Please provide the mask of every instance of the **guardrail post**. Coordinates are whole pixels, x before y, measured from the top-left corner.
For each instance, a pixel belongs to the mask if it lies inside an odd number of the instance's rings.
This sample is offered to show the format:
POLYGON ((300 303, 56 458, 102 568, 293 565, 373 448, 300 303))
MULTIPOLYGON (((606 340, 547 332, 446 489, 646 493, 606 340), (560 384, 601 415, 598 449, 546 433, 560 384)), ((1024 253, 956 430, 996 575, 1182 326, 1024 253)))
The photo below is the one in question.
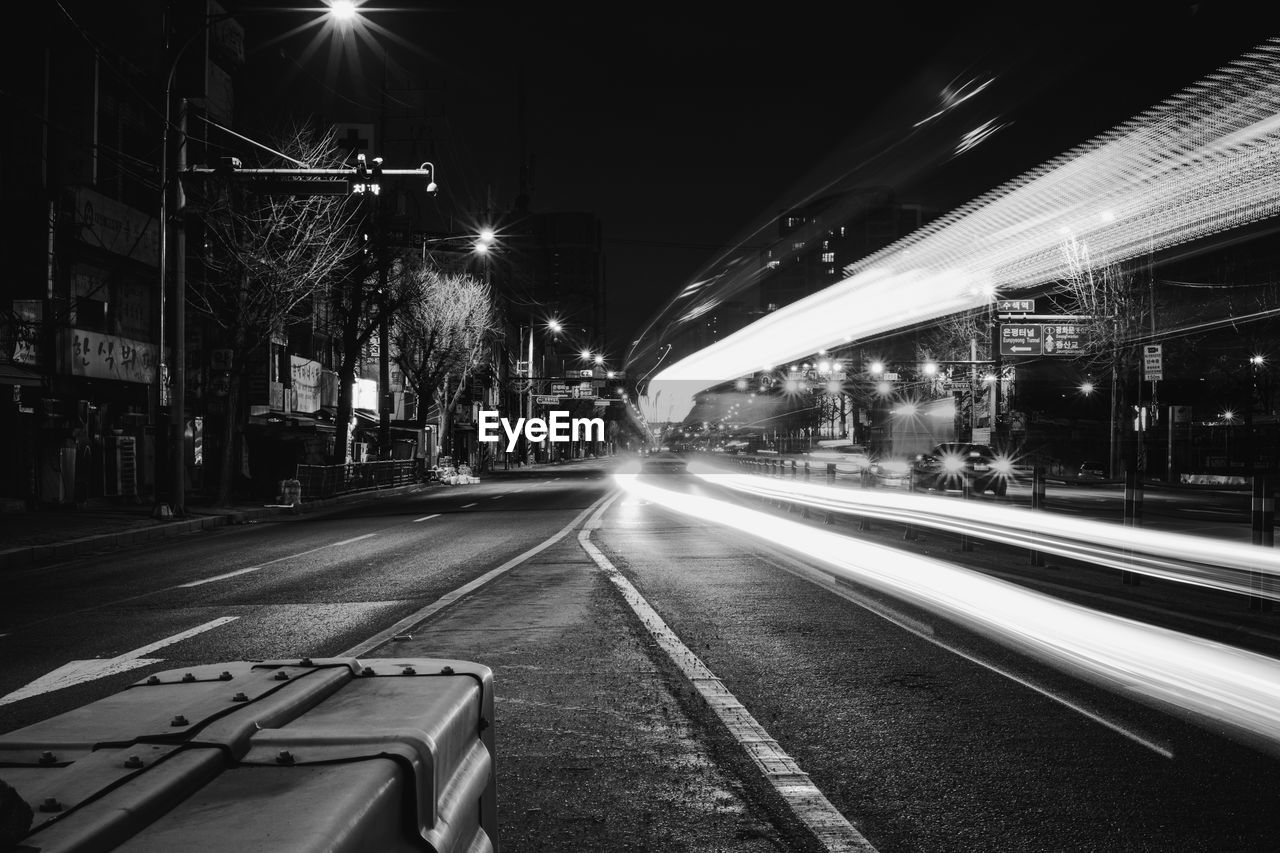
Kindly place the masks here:
POLYGON ((803 476, 806 481, 810 479, 811 474, 810 463, 805 460, 803 470, 803 476))
MULTIPOLYGON (((826 476, 826 482, 829 484, 834 484, 836 477, 836 467, 835 463, 827 463, 825 468, 826 476)), ((834 514, 832 510, 828 509, 826 513, 825 523, 829 525, 834 524, 834 514)))
MULTIPOLYGON (((1125 526, 1136 527, 1141 526, 1142 497, 1143 485, 1140 473, 1134 466, 1130 466, 1125 475, 1124 506, 1124 517, 1123 521, 1125 526)), ((1141 581, 1141 575, 1124 569, 1121 573, 1124 585, 1139 585, 1141 581)))
POLYGON ((790 476, 793 480, 797 477, 798 473, 798 465, 796 460, 790 460, 790 476))
MULTIPOLYGON (((1032 509, 1044 509, 1045 503, 1045 476, 1043 468, 1038 465, 1033 470, 1032 509)), ((1031 549, 1029 553, 1029 563, 1033 566, 1045 566, 1043 553, 1035 549, 1031 549)))
MULTIPOLYGON (((915 470, 912 468, 908 470, 908 492, 917 492, 916 484, 915 470)), ((904 540, 915 541, 918 537, 912 525, 907 523, 904 530, 904 540)))
MULTIPOLYGON (((1251 522, 1252 532, 1252 544, 1269 548, 1274 547, 1275 498, 1271 483, 1271 476, 1267 473, 1255 473, 1252 478, 1251 522)), ((1274 607, 1271 599, 1261 594, 1250 594, 1249 599, 1249 609, 1254 612, 1270 612, 1274 607)), ((1269 591, 1267 577, 1264 573, 1250 572, 1250 587, 1252 593, 1264 593, 1269 591)))

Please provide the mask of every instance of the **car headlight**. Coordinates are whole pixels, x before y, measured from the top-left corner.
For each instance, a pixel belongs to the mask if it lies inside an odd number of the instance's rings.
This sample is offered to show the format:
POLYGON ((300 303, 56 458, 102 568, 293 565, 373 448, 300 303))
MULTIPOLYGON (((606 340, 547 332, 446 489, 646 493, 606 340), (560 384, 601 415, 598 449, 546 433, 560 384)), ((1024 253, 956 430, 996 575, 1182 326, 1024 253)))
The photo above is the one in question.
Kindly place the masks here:
POLYGON ((946 472, 954 474, 963 470, 965 466, 964 460, 956 456, 948 456, 943 459, 943 467, 946 472))
POLYGON ((997 457, 992 463, 992 468, 998 473, 1004 476, 1010 476, 1013 472, 1013 461, 1004 457, 997 457))

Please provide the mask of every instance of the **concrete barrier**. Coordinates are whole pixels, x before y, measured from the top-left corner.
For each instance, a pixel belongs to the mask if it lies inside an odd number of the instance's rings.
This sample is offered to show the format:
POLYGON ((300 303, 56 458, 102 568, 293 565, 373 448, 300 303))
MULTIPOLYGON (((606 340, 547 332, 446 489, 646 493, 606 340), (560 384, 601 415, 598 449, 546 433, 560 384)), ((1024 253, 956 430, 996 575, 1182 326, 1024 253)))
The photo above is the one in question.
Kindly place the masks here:
POLYGON ((157 673, 112 696, 0 737, 0 775, 33 810, 33 823, 17 849, 32 851, 109 851, 123 844, 135 851, 193 850, 238 853, 250 850, 415 851, 478 853, 498 850, 492 672, 485 666, 458 660, 335 658, 225 663, 157 673))

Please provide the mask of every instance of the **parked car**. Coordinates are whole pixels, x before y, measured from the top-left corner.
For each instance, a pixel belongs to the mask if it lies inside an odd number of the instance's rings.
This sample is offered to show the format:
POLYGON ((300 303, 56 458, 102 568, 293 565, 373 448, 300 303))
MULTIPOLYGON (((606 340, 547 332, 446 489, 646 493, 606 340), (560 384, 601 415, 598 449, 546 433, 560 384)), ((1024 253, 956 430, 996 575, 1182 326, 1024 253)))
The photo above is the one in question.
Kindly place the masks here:
POLYGON ((967 480, 971 490, 978 493, 990 491, 999 496, 1005 496, 1010 481, 1015 477, 1012 460, 999 454, 988 445, 959 442, 950 442, 937 445, 930 453, 921 455, 914 465, 917 487, 940 490, 962 489, 967 480))
POLYGON ((872 461, 865 447, 857 444, 845 443, 824 442, 816 449, 806 454, 804 458, 819 470, 824 470, 827 464, 832 463, 836 464, 836 472, 838 476, 860 475, 862 471, 871 468, 872 461))
POLYGON ((911 475, 913 464, 913 460, 905 456, 880 457, 873 461, 870 467, 871 478, 870 485, 894 488, 910 488, 911 475))
POLYGON ((1093 480, 1106 478, 1106 463, 1096 460, 1088 460, 1081 463, 1077 472, 1078 479, 1089 479, 1093 480))

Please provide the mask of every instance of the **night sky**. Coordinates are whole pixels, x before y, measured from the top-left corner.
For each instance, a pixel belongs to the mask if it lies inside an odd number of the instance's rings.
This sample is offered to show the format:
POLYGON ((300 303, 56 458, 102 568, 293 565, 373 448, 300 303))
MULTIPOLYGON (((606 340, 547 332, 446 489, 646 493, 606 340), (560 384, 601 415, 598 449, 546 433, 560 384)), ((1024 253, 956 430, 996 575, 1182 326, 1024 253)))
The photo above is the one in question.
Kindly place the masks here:
MULTIPOLYGON (((669 297, 707 271, 732 245, 765 243, 777 213, 836 181, 893 186, 902 201, 952 208, 1155 103, 1280 31, 1280 15, 1256 11, 1255 4, 887 4, 873 11, 861 4, 789 3, 759 8, 748 4, 580 4, 400 3, 370 1, 361 11, 388 31, 375 35, 394 64, 435 93, 442 116, 432 124, 433 159, 440 173, 440 209, 463 217, 487 206, 509 210, 518 191, 521 138, 533 162, 531 206, 534 211, 587 210, 602 218, 606 243, 610 356, 618 359, 669 297), (943 90, 994 81, 941 120, 913 126, 939 109, 943 90), (965 155, 952 153, 962 134, 987 122, 1000 129, 965 155)), ((339 114, 345 100, 375 103, 380 80, 373 50, 362 46, 359 70, 348 56, 334 61, 326 44, 307 57, 310 33, 260 47, 251 60, 305 64, 309 72, 273 74, 261 84, 267 103, 300 106, 305 87, 322 96, 318 111, 339 114)), ((251 23, 250 45, 280 31, 264 17, 251 23)))

